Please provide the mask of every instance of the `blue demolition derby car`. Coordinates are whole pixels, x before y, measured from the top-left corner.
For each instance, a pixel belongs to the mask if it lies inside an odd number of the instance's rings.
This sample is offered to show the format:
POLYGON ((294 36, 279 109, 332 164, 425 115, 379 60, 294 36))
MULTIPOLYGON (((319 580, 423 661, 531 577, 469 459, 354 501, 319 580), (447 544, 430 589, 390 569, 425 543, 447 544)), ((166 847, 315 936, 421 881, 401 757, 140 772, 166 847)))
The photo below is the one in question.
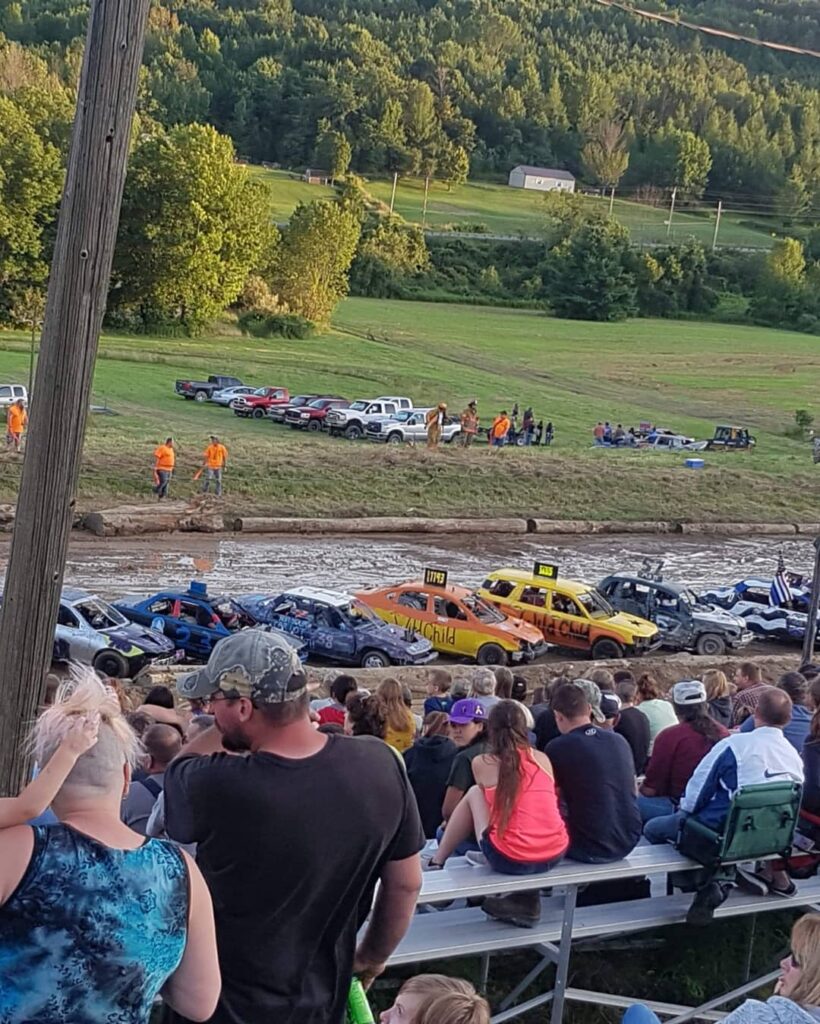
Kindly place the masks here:
POLYGON ((251 594, 236 598, 243 611, 257 621, 284 631, 307 643, 310 655, 344 664, 375 668, 392 665, 424 665, 438 657, 429 640, 405 628, 386 624, 368 608, 346 594, 312 587, 298 587, 276 596, 251 594))
MULTIPOLYGON (((803 642, 807 627, 810 590, 801 578, 790 574, 788 581, 791 600, 785 605, 772 604, 772 579, 751 577, 739 581, 731 586, 714 588, 701 594, 699 599, 730 611, 744 620, 748 629, 758 637, 779 641, 803 642)), ((816 641, 820 646, 820 633, 816 641)))
MULTIPOLYGON (((210 596, 204 583, 192 581, 187 591, 181 592, 173 590, 161 591, 149 596, 134 595, 123 598, 114 605, 128 620, 148 626, 166 636, 190 660, 207 661, 213 648, 220 640, 242 629, 257 626, 257 620, 232 599, 225 596, 210 596)), ((299 638, 277 629, 284 635, 303 661, 307 658, 308 648, 299 638)))

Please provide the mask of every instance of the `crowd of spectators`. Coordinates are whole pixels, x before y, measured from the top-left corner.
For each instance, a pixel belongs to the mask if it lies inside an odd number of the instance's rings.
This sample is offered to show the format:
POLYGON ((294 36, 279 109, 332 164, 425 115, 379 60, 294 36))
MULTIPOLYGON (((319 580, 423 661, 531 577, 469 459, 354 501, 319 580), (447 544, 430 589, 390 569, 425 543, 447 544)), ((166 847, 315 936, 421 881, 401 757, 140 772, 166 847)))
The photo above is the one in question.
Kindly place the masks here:
MULTIPOLYGON (((641 843, 675 842, 685 816, 719 829, 737 788, 774 779, 804 783, 802 831, 812 843, 820 834, 820 672, 812 665, 767 683, 754 663, 741 663, 731 684, 721 671, 676 683, 667 694, 652 675, 596 669, 586 678, 558 677, 529 694, 526 678, 502 667, 452 676, 445 668, 430 669, 423 716, 414 715, 411 693, 396 678, 385 677, 371 694, 347 674, 333 679, 328 698, 310 701, 307 673, 290 647, 276 634, 247 630, 220 642, 206 666, 178 679, 177 692, 155 686, 135 708, 122 687, 80 674, 57 692, 34 726, 35 777, 18 799, 0 801, 0 1019, 6 1024, 80 1020, 146 1024, 154 1001, 161 995, 166 1023, 211 1019, 215 1024, 341 1024, 352 976, 368 984, 379 975, 410 924, 424 869, 437 871, 455 854, 508 875, 543 873, 565 857, 588 865, 619 861, 641 843)), ((381 1022, 412 1024, 487 1024, 487 1002, 465 981, 429 974, 406 982, 381 1022)), ((776 997, 807 1013, 820 1002, 820 931, 815 918, 795 932, 802 944, 776 997)), ((484 898, 482 907, 489 917, 530 928, 540 919, 541 896, 535 891, 484 898)), ((744 872, 752 891, 789 896, 796 890, 786 872, 764 867, 744 872)), ((717 883, 698 893, 700 920, 707 920, 726 894, 717 883)), ((588 901, 609 899, 599 887, 589 886, 588 901)), ((635 1007, 627 1020, 650 1021, 635 1007)))

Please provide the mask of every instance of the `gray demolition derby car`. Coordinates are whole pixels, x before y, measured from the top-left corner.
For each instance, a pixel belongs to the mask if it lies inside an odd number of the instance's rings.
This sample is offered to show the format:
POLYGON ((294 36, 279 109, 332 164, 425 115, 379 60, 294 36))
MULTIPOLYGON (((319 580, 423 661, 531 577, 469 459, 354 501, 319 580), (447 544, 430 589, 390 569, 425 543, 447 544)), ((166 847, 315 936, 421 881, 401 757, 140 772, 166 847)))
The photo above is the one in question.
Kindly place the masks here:
POLYGON ((704 602, 689 588, 662 580, 662 563, 654 569, 645 566, 641 573, 634 575, 619 573, 606 577, 597 588, 616 609, 648 619, 657 624, 663 647, 671 650, 693 652, 701 655, 718 656, 729 650, 741 650, 753 641, 754 635, 740 617, 726 610, 704 602))

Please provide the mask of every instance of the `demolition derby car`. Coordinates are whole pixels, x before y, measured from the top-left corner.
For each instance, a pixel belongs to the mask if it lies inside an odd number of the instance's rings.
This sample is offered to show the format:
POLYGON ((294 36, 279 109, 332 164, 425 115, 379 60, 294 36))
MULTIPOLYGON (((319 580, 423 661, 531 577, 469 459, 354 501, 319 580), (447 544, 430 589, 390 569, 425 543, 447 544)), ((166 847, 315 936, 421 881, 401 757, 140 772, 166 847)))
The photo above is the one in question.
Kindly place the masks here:
POLYGON ((607 577, 599 584, 598 589, 614 607, 625 613, 641 616, 655 623, 659 630, 662 646, 672 650, 693 652, 701 655, 718 656, 728 650, 741 650, 754 640, 754 635, 739 615, 701 599, 690 588, 663 580, 661 563, 654 569, 647 565, 637 574, 618 573, 607 577))
POLYGON ((425 571, 424 579, 359 592, 355 596, 374 611, 384 621, 406 627, 426 637, 439 652, 466 657, 483 665, 502 665, 528 662, 545 653, 549 648, 540 630, 518 618, 509 618, 465 587, 447 584, 447 572, 433 569, 425 571))
MULTIPOLYGON (((140 595, 124 597, 114 606, 132 622, 150 625, 152 629, 164 634, 187 658, 196 661, 207 661, 213 648, 219 641, 241 629, 257 626, 256 620, 231 598, 223 596, 212 597, 208 593, 206 585, 192 580, 188 590, 182 593, 173 590, 161 591, 146 597, 140 595)), ((307 646, 297 638, 284 634, 303 660, 307 657, 307 646)))
POLYGON ((179 659, 173 643, 159 632, 133 624, 115 608, 97 596, 78 588, 64 587, 61 594, 54 637, 53 658, 54 662, 73 662, 91 666, 101 674, 116 678, 133 678, 151 664, 171 664, 179 659))
POLYGON ((251 594, 238 597, 236 602, 255 620, 293 635, 306 643, 310 655, 344 664, 375 668, 397 665, 424 665, 436 659, 431 642, 412 630, 384 623, 369 607, 343 593, 306 586, 292 589, 277 596, 251 594))
POLYGON ((755 636, 778 641, 803 642, 808 624, 808 587, 789 585, 792 598, 785 606, 772 604, 772 579, 750 577, 727 587, 716 588, 703 592, 700 596, 700 600, 728 610, 743 619, 747 627, 755 636))
POLYGON ((489 574, 477 594, 508 614, 514 614, 537 626, 549 642, 562 647, 586 652, 596 659, 615 658, 646 653, 655 647, 658 628, 644 618, 616 612, 594 588, 586 584, 556 577, 548 578, 528 572, 512 569, 503 569, 489 574))

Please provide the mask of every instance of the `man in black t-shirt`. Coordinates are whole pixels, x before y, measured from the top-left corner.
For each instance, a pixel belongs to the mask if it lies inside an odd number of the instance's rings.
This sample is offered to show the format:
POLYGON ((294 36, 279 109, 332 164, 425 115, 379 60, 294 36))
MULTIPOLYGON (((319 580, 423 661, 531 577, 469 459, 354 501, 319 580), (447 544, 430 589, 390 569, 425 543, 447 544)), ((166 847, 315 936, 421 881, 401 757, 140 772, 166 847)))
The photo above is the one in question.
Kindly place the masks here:
POLYGON ((379 974, 409 925, 421 883, 419 852, 424 843, 416 803, 401 762, 386 744, 372 737, 353 738, 319 733, 311 726, 305 673, 291 647, 275 634, 249 629, 219 642, 205 668, 179 681, 177 690, 187 698, 210 698, 216 726, 189 743, 165 773, 166 831, 176 841, 198 843, 198 861, 213 897, 223 989, 212 1024, 341 1024, 352 974, 367 983, 379 974), (370 911, 370 922, 357 947, 357 932, 370 911), (382 882, 372 911, 371 904, 376 881, 382 882), (250 752, 234 757, 224 751, 250 752))
POLYGON ((636 682, 630 673, 626 673, 629 677, 616 682, 616 692, 621 702, 621 711, 615 731, 627 741, 632 752, 636 774, 643 774, 649 758, 650 734, 649 718, 635 705, 638 690, 636 682))
POLYGON ((560 687, 552 700, 552 706, 561 735, 547 744, 546 753, 551 762, 570 837, 569 858, 589 863, 605 863, 623 858, 634 848, 641 836, 641 819, 637 807, 634 768, 629 744, 620 736, 590 722, 591 707, 583 689, 574 683, 560 687))

